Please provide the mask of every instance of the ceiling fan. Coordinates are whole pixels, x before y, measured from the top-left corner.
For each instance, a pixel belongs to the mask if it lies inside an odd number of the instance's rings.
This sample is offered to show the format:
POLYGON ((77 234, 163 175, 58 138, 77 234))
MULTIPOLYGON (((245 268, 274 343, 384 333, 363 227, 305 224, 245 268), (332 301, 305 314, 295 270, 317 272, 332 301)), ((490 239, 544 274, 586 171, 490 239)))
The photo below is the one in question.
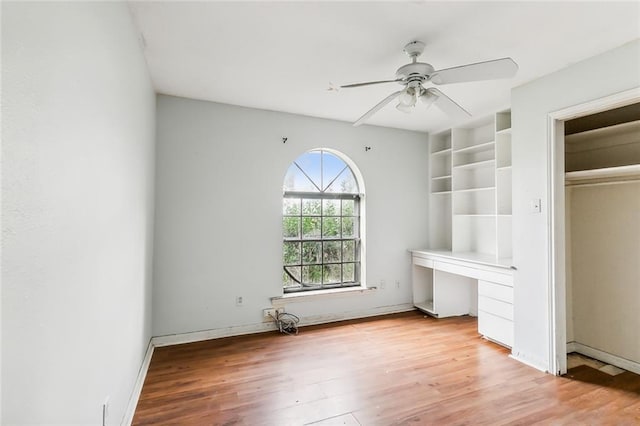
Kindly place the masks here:
POLYGON ((401 67, 396 72, 396 78, 392 80, 383 80, 343 85, 339 88, 351 88, 395 82, 406 87, 389 95, 353 123, 354 127, 361 125, 373 115, 389 103, 398 98, 397 109, 406 113, 410 112, 419 99, 428 107, 434 104, 447 114, 458 120, 471 117, 471 114, 435 87, 424 88, 423 84, 430 82, 436 85, 506 78, 512 77, 518 71, 518 65, 510 58, 505 58, 470 64, 439 70, 435 70, 433 66, 427 63, 417 62, 417 58, 423 53, 425 45, 422 41, 413 41, 404 46, 404 52, 411 58, 412 62, 401 67))

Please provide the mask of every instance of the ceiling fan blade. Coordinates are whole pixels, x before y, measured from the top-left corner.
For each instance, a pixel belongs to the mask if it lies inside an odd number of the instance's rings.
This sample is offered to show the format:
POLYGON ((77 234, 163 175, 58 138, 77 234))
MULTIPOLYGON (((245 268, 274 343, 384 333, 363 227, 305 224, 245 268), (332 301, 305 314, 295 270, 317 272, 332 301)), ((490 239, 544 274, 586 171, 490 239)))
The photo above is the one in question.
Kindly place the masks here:
POLYGON ((465 82, 506 78, 514 76, 518 69, 518 65, 509 57, 500 59, 464 65, 446 69, 434 71, 430 76, 430 80, 435 84, 444 84, 465 82))
POLYGON ((438 97, 438 99, 434 101, 435 105, 448 115, 457 120, 461 120, 466 119, 471 117, 471 114, 446 95, 439 90, 435 88, 430 88, 426 91, 438 97))
POLYGON ((402 90, 393 93, 384 99, 367 112, 356 121, 353 124, 354 128, 362 124, 374 114, 396 98, 404 91, 402 90))
POLYGON ((357 83, 339 86, 341 88, 352 88, 365 86, 372 85, 387 83, 396 82, 400 82, 404 80, 400 79, 394 79, 396 80, 391 80, 373 81, 369 82, 357 83))

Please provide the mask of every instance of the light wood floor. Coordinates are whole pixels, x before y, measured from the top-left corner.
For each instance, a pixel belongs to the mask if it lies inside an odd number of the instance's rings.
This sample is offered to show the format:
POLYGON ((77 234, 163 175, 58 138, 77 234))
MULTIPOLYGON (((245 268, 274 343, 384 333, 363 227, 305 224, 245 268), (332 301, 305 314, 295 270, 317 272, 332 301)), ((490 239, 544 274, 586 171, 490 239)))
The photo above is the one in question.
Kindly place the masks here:
POLYGON ((202 425, 383 425, 400 424, 423 425, 501 425, 505 424, 576 425, 640 425, 640 377, 629 372, 612 377, 585 365, 572 369, 567 377, 556 377, 538 371, 509 358, 507 350, 479 337, 475 318, 461 317, 435 320, 415 312, 302 328, 298 336, 281 335, 275 332, 221 339, 155 349, 134 419, 133 425, 157 424, 202 425))

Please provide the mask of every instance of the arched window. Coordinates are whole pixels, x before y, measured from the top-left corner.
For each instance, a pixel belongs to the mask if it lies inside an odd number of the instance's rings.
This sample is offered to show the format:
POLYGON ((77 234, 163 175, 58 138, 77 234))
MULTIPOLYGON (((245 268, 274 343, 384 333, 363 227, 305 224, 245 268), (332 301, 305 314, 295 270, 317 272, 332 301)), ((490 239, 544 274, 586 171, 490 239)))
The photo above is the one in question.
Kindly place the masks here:
POLYGON ((360 286, 361 268, 361 233, 360 224, 361 196, 357 179, 349 165, 335 153, 321 149, 307 152, 299 157, 290 165, 284 180, 283 213, 283 288, 285 293, 355 286, 360 286))

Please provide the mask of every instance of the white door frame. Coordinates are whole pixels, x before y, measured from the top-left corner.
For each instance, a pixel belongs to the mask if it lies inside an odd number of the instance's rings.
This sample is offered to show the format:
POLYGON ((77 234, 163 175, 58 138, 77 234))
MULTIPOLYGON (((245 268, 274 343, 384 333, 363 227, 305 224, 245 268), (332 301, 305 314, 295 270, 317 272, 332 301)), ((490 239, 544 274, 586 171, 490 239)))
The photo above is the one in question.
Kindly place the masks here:
POLYGON ((548 203, 550 207, 548 211, 549 252, 549 313, 550 337, 549 348, 550 372, 556 375, 561 375, 567 373, 566 320, 566 306, 565 213, 565 171, 564 154, 565 150, 564 131, 564 121, 640 102, 640 86, 626 91, 585 103, 549 113, 547 118, 548 124, 547 150, 548 154, 548 203))

